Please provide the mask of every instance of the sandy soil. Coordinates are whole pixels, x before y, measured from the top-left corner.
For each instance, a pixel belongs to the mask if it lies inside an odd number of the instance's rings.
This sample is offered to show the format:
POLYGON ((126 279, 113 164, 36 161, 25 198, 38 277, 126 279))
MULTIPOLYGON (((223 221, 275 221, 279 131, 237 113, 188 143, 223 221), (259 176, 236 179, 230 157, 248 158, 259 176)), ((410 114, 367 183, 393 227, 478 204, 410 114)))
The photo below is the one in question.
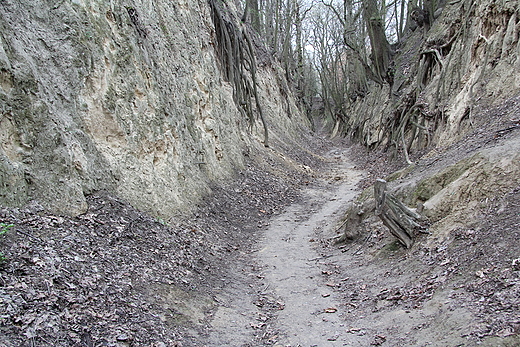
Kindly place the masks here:
MULTIPOLYGON (((334 148, 325 155, 330 166, 300 193, 301 199, 287 207, 281 215, 271 217, 248 261, 255 263, 252 276, 260 280, 255 285, 263 288, 251 297, 257 306, 251 316, 239 291, 233 294, 241 298, 232 315, 225 317, 239 323, 228 330, 226 321, 218 317, 213 321, 215 332, 228 337, 227 343, 236 346, 463 346, 520 346, 520 252, 520 187, 513 185, 506 193, 486 198, 483 206, 471 210, 470 221, 462 219, 441 238, 421 235, 410 250, 404 249, 377 219, 369 219, 364 222, 365 233, 351 243, 335 244, 347 206, 376 177, 382 177, 399 167, 399 163, 386 164, 388 159, 383 152, 368 153, 359 146, 334 148), (233 340, 238 331, 242 331, 242 340, 233 340), (247 333, 249 327, 262 333, 247 333)), ((481 128, 433 156, 416 157, 417 167, 392 185, 399 188, 402 182, 417 182, 479 152, 488 153, 490 158, 505 158, 504 149, 516 152, 520 139, 516 129, 512 129, 508 118, 491 127, 481 128), (515 130, 504 137, 501 131, 505 128, 515 130)), ((487 189, 498 182, 498 178, 482 182, 477 189, 487 189)), ((215 346, 217 339, 206 345, 215 346)))
POLYGON ((318 241, 316 232, 330 232, 336 225, 335 221, 343 215, 348 204, 355 196, 357 191, 356 186, 360 179, 362 172, 354 170, 347 160, 345 151, 337 149, 326 155, 336 163, 335 167, 324 180, 305 190, 302 201, 287 208, 283 214, 271 220, 270 225, 261 241, 256 257, 258 262, 263 265, 262 274, 270 291, 284 307, 277 315, 276 325, 279 336, 278 345, 322 345, 326 342, 330 346, 342 345, 344 341, 343 337, 345 313, 340 298, 333 294, 332 283, 325 283, 322 279, 323 274, 328 273, 328 269, 322 265, 325 258, 315 245, 318 241))
MULTIPOLYGON (((317 156, 304 150, 289 153, 294 162, 306 166, 305 170, 290 169, 273 160, 262 167, 251 165, 232 182, 214 188, 214 192, 190 218, 162 221, 134 209, 123 201, 100 192, 89 197, 89 212, 76 218, 51 215, 35 203, 20 209, 0 208, 0 222, 13 225, 0 240, 1 250, 6 258, 0 268, 0 346, 236 346, 518 346, 520 329, 520 239, 519 214, 520 188, 515 188, 490 200, 475 216, 478 226, 457 228, 433 247, 427 246, 428 235, 422 236, 411 250, 403 249, 377 219, 366 222, 366 232, 350 244, 335 244, 346 209, 372 178, 381 177, 395 168, 384 164, 389 159, 381 152, 368 153, 358 147, 316 139, 317 156)), ((455 152, 461 158, 481 149, 477 134, 435 158, 429 157, 417 167, 434 171, 429 163, 442 167, 455 160, 455 152)), ((485 148, 498 148, 519 137, 516 128, 497 138, 491 130, 485 148)))

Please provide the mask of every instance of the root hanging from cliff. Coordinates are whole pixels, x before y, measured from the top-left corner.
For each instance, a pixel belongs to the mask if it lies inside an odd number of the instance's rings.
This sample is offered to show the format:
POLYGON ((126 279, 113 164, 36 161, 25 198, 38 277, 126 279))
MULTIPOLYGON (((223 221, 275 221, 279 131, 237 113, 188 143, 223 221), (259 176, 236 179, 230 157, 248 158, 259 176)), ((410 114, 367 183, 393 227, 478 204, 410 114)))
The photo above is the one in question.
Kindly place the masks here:
POLYGON ((222 71, 225 79, 232 84, 234 101, 241 114, 249 120, 249 125, 252 130, 255 122, 255 109, 262 123, 264 130, 264 145, 268 148, 268 131, 267 126, 260 103, 257 89, 256 70, 256 60, 252 44, 245 25, 240 28, 235 24, 234 20, 225 18, 226 11, 219 5, 222 1, 214 0, 208 0, 211 11, 213 21, 217 40, 216 49, 222 71), (253 98, 255 103, 253 107, 253 98))
POLYGON ((431 142, 430 126, 431 118, 424 109, 426 105, 414 95, 408 95, 399 105, 394 112, 394 116, 385 126, 389 134, 389 144, 395 147, 396 153, 401 147, 407 164, 412 165, 413 163, 410 159, 410 152, 415 141, 417 148, 424 148, 429 146, 431 142))

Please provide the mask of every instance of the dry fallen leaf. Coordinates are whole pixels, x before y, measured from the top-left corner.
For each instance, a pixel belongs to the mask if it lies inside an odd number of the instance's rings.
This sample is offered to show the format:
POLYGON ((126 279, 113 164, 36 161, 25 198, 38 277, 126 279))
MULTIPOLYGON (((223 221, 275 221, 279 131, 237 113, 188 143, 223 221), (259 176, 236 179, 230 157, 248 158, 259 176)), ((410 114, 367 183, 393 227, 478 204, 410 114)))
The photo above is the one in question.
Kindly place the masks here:
POLYGON ((337 333, 327 339, 329 341, 335 341, 339 338, 339 334, 337 333))
POLYGON ((519 258, 512 260, 512 265, 513 269, 517 271, 520 270, 520 258, 519 258))
POLYGON ((378 346, 383 344, 386 340, 386 336, 382 335, 376 335, 373 342, 370 344, 373 345, 378 346))
POLYGON ((508 327, 503 329, 496 334, 496 336, 504 338, 505 337, 511 336, 515 334, 514 330, 510 327, 508 327))

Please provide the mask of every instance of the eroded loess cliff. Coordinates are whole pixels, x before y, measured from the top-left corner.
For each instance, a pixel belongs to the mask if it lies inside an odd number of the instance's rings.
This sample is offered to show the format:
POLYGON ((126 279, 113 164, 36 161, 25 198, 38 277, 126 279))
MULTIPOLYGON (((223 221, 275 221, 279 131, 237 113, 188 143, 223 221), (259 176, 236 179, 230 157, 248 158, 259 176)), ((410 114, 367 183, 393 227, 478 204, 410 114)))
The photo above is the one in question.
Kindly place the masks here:
MULTIPOLYGON (((52 2, 38 0, 34 1, 1 1, 0 6, 1 23, 0 55, 0 205, 21 206, 34 198, 53 212, 77 215, 87 210, 85 195, 98 190, 106 190, 126 200, 138 209, 162 216, 171 216, 176 211, 185 211, 209 191, 212 183, 229 177, 244 165, 244 156, 263 149, 262 125, 259 121, 252 127, 236 108, 231 84, 224 81, 215 52, 216 38, 208 4, 205 0, 110 1, 68 0, 52 2)), ((257 72, 260 99, 273 141, 277 142, 277 132, 292 140, 306 121, 297 111, 290 94, 282 94, 281 76, 274 62, 270 62, 257 72)))
MULTIPOLYGON (((450 1, 438 10, 431 25, 418 26, 399 43, 394 57, 392 82, 383 86, 372 85, 367 95, 351 102, 351 117, 344 130, 366 146, 389 152, 407 167, 386 177, 391 191, 409 206, 419 208, 431 220, 429 246, 436 245, 450 238, 450 233, 459 228, 478 227, 483 224, 483 209, 489 208, 489 201, 499 200, 518 189, 520 166, 519 146, 520 78, 520 3, 516 1, 450 1)), ((360 199, 361 210, 372 211, 374 200, 365 193, 360 199)), ((352 230, 346 230, 345 237, 357 234, 358 225, 353 225, 352 230)), ((354 205, 348 218, 359 210, 354 205)), ((382 178, 385 174, 379 169, 376 174, 382 178)))
MULTIPOLYGON (((371 322, 386 322, 399 330, 386 329, 393 339, 386 342, 392 346, 451 345, 515 346, 519 344, 518 301, 519 295, 518 278, 520 163, 520 3, 516 1, 450 1, 437 12, 431 26, 419 26, 398 45, 394 60, 392 84, 370 86, 367 94, 352 101, 350 118, 343 131, 375 151, 362 150, 367 157, 360 163, 369 169, 363 192, 345 214, 343 239, 350 243, 361 239, 359 248, 351 247, 353 256, 343 261, 347 264, 355 262, 362 249, 364 259, 358 269, 346 269, 344 273, 362 283, 380 283, 385 289, 354 297, 355 303, 372 303, 365 306, 371 322), (377 214, 373 183, 375 178, 386 178, 389 192, 415 212, 420 212, 422 225, 412 232, 414 243, 401 248, 387 226, 377 214), (387 156, 389 152, 402 163, 403 169, 389 174, 387 156), (413 312, 417 307, 423 317, 430 317, 428 323, 417 326, 417 316, 399 318, 402 312, 413 312), (408 322, 421 332, 409 341, 408 331, 400 338, 397 330, 405 331, 408 322), (412 310, 408 310, 406 300, 415 300, 412 310)), ((393 231, 406 228, 403 208, 396 219, 401 223, 393 231)), ((344 292, 351 293, 359 289, 359 285, 352 285, 344 292)), ((361 326, 368 324, 361 319, 357 324, 361 326)))
POLYGON ((516 1, 482 0, 478 1, 450 1, 438 9, 431 25, 422 24, 409 32, 403 40, 395 45, 394 61, 391 67, 392 83, 383 85, 371 84, 364 95, 350 100, 348 121, 344 128, 345 132, 371 148, 382 146, 400 150, 406 148, 409 152, 431 146, 444 147, 462 139, 464 135, 490 120, 483 115, 482 108, 499 105, 506 100, 518 95, 520 88, 520 4, 516 1))

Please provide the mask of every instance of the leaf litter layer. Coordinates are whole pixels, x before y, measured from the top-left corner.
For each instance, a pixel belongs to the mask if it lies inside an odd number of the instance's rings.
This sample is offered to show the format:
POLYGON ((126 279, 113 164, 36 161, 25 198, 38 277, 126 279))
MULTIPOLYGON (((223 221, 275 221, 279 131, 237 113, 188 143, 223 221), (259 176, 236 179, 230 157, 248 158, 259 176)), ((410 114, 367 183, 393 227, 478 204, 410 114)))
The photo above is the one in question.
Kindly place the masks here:
MULTIPOLYGON (((273 293, 273 285, 265 275, 265 264, 258 264, 255 258, 259 238, 274 216, 278 216, 290 203, 303 201, 299 189, 320 189, 311 176, 323 162, 316 163, 308 175, 278 167, 276 162, 267 162, 263 167, 251 166, 237 175, 234 182, 213 189, 213 195, 204 201, 191 218, 164 222, 134 209, 117 198, 101 193, 89 196, 89 212, 76 218, 50 215, 35 203, 21 209, 1 208, 1 222, 16 225, 0 239, 1 249, 7 259, 0 270, 0 344, 7 346, 142 346, 190 346, 213 345, 224 338, 212 333, 224 327, 215 327, 220 308, 233 308, 245 317, 239 325, 244 346, 274 346, 294 328, 281 318, 287 299, 273 293), (252 312, 249 303, 259 309, 252 312)), ((330 228, 316 228, 313 244, 319 256, 317 286, 327 288, 336 305, 323 307, 327 315, 343 315, 336 334, 324 336, 324 345, 342 341, 360 345, 412 346, 424 343, 441 346, 445 343, 499 345, 517 341, 520 325, 519 296, 518 227, 518 188, 507 193, 489 200, 475 215, 475 227, 457 227, 433 247, 428 247, 428 236, 423 236, 409 252, 400 248, 378 221, 363 220, 367 232, 352 243, 339 246, 332 244, 330 228)), ((480 149, 492 149, 503 142, 518 139, 518 128, 506 112, 503 121, 477 130, 445 150, 436 149, 419 160, 418 170, 407 171, 396 181, 416 182, 446 166, 470 156, 480 149)), ((354 146, 349 153, 357 168, 370 170, 361 184, 365 188, 372 179, 389 174, 387 156, 383 151, 368 153, 354 146)), ((333 187, 342 181, 330 175, 330 165, 323 165, 321 172, 333 187)), ((311 165, 317 157, 302 154, 296 161, 311 165)), ((320 207, 307 202, 312 210, 320 207)))
MULTIPOLYGON (((1 248, 7 259, 0 267, 0 346, 199 346, 208 334, 212 313, 220 304, 218 294, 234 280, 234 263, 243 262, 242 272, 255 266, 245 260, 268 216, 277 214, 286 205, 298 199, 297 188, 310 179, 310 175, 290 169, 273 160, 268 161, 263 168, 251 164, 231 182, 213 187, 211 196, 206 198, 189 218, 171 220, 167 223, 135 209, 114 196, 101 192, 88 196, 89 209, 86 213, 75 218, 49 214, 36 201, 23 208, 0 208, 0 221, 15 225, 0 241, 1 248)), ((240 280, 246 282, 241 290, 244 295, 256 295, 254 279, 246 273, 240 280)), ((292 154, 302 162, 321 164, 304 151, 292 154)), ((255 332, 250 327, 251 339, 255 339, 255 332)))

